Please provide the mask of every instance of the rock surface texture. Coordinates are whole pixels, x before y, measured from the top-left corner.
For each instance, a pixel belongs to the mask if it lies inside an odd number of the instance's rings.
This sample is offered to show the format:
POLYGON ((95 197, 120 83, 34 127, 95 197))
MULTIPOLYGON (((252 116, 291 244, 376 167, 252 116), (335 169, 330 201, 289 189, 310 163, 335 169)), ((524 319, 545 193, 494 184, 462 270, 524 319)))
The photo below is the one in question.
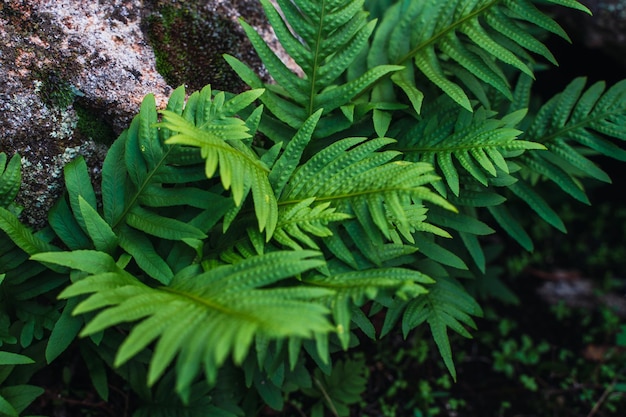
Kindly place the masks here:
MULTIPOLYGON (((169 14, 184 7, 193 11, 196 19, 211 15, 211 21, 223 24, 201 27, 206 31, 214 27, 215 33, 194 33, 195 41, 207 39, 206 46, 221 54, 227 52, 247 62, 262 76, 264 71, 236 21, 240 16, 260 30, 269 39, 273 38, 271 30, 262 16, 259 3, 254 0, 173 1, 153 0, 0 0, 0 151, 11 155, 18 151, 23 161, 23 184, 18 203, 24 207, 23 218, 36 228, 44 224, 50 206, 62 191, 62 167, 78 154, 84 155, 96 179, 107 146, 128 124, 138 110, 142 98, 149 93, 155 94, 157 105, 163 106, 173 87, 157 70, 155 52, 161 45, 150 44, 148 36, 148 22, 164 17, 165 9, 169 14), (215 47, 227 44, 228 49, 215 47), (95 142, 99 138, 105 144, 95 142)), ((185 38, 175 39, 177 27, 169 27, 166 41, 185 44, 185 38)), ((211 71, 205 71, 205 83, 213 83, 211 71)))

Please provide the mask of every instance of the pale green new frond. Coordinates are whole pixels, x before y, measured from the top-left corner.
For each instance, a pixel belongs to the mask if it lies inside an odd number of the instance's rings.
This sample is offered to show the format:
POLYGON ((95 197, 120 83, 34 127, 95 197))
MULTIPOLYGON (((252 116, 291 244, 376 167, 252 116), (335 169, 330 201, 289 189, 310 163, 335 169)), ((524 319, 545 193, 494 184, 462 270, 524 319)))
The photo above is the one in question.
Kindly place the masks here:
POLYGON ((456 379, 456 373, 453 361, 449 338, 447 333, 448 327, 465 337, 472 338, 465 326, 476 327, 472 316, 482 316, 482 310, 475 300, 454 280, 447 278, 438 278, 434 285, 429 286, 429 292, 410 301, 406 307, 402 320, 402 326, 405 337, 414 328, 425 322, 429 324, 435 342, 450 374, 456 379))
POLYGON ((341 212, 355 217, 363 226, 370 239, 375 242, 380 240, 379 232, 390 241, 391 237, 392 224, 396 224, 402 230, 409 230, 412 226, 406 211, 411 205, 421 205, 425 200, 452 210, 452 205, 425 187, 439 179, 431 173, 432 167, 427 164, 393 160, 399 155, 394 151, 377 151, 383 146, 393 142, 392 138, 382 138, 367 140, 360 138, 349 138, 335 142, 317 154, 298 169, 293 175, 281 198, 282 202, 296 202, 315 196, 317 203, 331 202, 341 212))
MULTIPOLYGON (((240 206, 251 189, 260 231, 266 230, 268 238, 272 235, 277 221, 277 202, 268 178, 269 174, 269 169, 251 149, 236 141, 249 137, 248 128, 244 121, 235 117, 225 114, 222 108, 204 112, 205 116, 200 126, 196 126, 181 116, 169 111, 163 111, 163 121, 158 125, 177 133, 166 140, 166 144, 191 146, 200 148, 201 155, 205 160, 205 175, 209 178, 213 178, 219 166, 219 176, 224 189, 231 189, 235 205, 240 206)), ((250 97, 254 99, 260 94, 256 93, 250 97)), ((231 111, 236 109, 227 103, 226 108, 232 107, 231 111)))
POLYGON ((319 253, 310 251, 276 252, 244 260, 234 265, 219 266, 206 272, 198 271, 198 267, 190 267, 178 273, 167 287, 150 288, 119 268, 111 257, 103 253, 90 251, 65 252, 58 257, 51 253, 36 255, 32 259, 97 273, 70 285, 60 296, 68 298, 83 294, 92 294, 78 305, 75 315, 103 308, 82 332, 83 337, 122 323, 140 320, 119 349, 115 363, 120 366, 156 340, 156 345, 150 364, 148 383, 153 384, 177 356, 182 363, 177 376, 179 393, 185 393, 203 365, 208 381, 214 381, 219 368, 230 355, 239 365, 245 358, 256 335, 272 338, 306 338, 334 330, 327 318, 328 309, 314 300, 332 295, 330 290, 319 288, 268 288, 273 284, 323 265, 324 261, 318 258, 319 253), (88 260, 96 263, 90 267, 88 260))
MULTIPOLYGON (((370 66, 388 64, 413 65, 428 80, 442 90, 458 104, 467 110, 472 110, 469 95, 470 91, 487 106, 484 84, 492 87, 508 99, 512 99, 512 92, 500 62, 532 76, 533 72, 531 68, 532 54, 537 54, 555 64, 555 59, 547 48, 529 28, 538 28, 569 39, 559 25, 530 1, 458 0, 443 1, 431 0, 430 1, 396 2, 383 13, 378 29, 374 34, 367 61, 370 66), (456 74, 456 79, 449 75, 456 74)), ((421 101, 414 98, 423 94, 418 79, 393 77, 391 81, 409 96, 416 112, 420 113, 421 101)), ((396 100, 388 91, 389 86, 382 82, 373 90, 373 97, 384 96, 388 100, 396 100)), ((552 3, 589 12, 586 8, 575 1, 556 1, 552 3)))
POLYGON ((315 237, 321 238, 331 236, 332 232, 328 227, 328 223, 344 221, 352 217, 348 215, 338 212, 335 207, 330 207, 330 202, 314 205, 315 198, 310 198, 291 206, 281 207, 279 210, 279 220, 273 238, 279 243, 295 250, 302 249, 300 243, 311 249, 320 249, 313 239, 315 237))

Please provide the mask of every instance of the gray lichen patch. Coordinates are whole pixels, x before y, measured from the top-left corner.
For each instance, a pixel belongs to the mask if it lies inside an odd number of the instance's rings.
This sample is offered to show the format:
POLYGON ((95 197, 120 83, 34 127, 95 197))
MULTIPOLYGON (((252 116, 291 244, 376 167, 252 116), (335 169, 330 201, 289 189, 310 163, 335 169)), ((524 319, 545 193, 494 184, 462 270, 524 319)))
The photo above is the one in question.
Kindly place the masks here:
MULTIPOLYGON (((96 192, 100 192, 98 185, 101 175, 101 162, 104 158, 107 150, 106 146, 92 142, 88 142, 81 145, 67 148, 60 154, 47 155, 43 153, 32 159, 27 156, 22 156, 21 160, 23 175, 23 183, 26 187, 22 189, 17 199, 17 204, 26 208, 22 214, 22 220, 35 228, 41 228, 45 223, 50 207, 62 194, 64 190, 63 183, 63 167, 79 155, 85 157, 96 192), (40 181, 42 177, 48 178, 45 182, 40 181)), ((30 155, 30 149, 26 149, 26 155, 30 155)))
POLYGON ((88 0, 5 0, 0 5, 0 150, 9 154, 20 153, 24 164, 22 188, 17 201, 24 207, 23 216, 31 226, 38 228, 45 224, 48 210, 63 190, 62 167, 79 153, 85 156, 94 170, 98 171, 104 155, 103 149, 91 141, 93 132, 105 130, 100 126, 94 126, 94 118, 87 123, 78 116, 84 116, 84 108, 93 109, 109 129, 107 134, 114 137, 124 129, 138 110, 142 98, 149 93, 156 93, 159 105, 164 104, 171 89, 155 69, 153 53, 144 40, 139 24, 141 1, 108 1, 102 4, 88 0), (74 107, 78 96, 83 107, 74 107))

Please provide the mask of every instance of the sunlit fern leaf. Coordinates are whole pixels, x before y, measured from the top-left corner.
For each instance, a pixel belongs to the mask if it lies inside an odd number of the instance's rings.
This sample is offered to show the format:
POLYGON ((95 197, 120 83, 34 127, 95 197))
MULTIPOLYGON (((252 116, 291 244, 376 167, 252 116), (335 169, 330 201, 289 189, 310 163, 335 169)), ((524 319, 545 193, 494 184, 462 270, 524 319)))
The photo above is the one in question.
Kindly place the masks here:
MULTIPOLYGON (((272 77, 278 82, 280 88, 268 85, 266 94, 260 98, 268 110, 283 122, 295 129, 299 128, 307 118, 318 110, 323 109, 325 116, 347 104, 385 75, 400 70, 401 66, 387 65, 372 68, 346 83, 336 83, 365 46, 375 26, 375 21, 367 22, 367 13, 362 10, 363 1, 329 1, 317 3, 306 0, 289 1, 279 0, 280 13, 269 0, 261 0, 265 12, 282 46, 303 72, 303 78, 293 72, 281 61, 252 27, 242 21, 242 26, 272 77)), ((252 71, 234 57, 226 56, 227 61, 244 81, 253 88, 265 86, 252 71)), ((319 129, 326 135, 350 126, 344 116, 343 122, 332 115, 321 120, 319 129)))
POLYGON ((351 216, 338 212, 335 207, 330 207, 330 202, 312 206, 316 198, 310 198, 293 205, 279 208, 279 220, 273 238, 279 243, 295 250, 302 249, 301 243, 311 249, 320 249, 314 238, 321 238, 331 236, 332 232, 327 225, 332 222, 340 222, 350 218, 351 216))
MULTIPOLYGON (((268 240, 275 229, 277 218, 277 202, 268 178, 269 169, 251 149, 236 141, 250 137, 244 120, 234 117, 233 112, 241 110, 241 103, 231 104, 229 100, 223 107, 217 103, 211 108, 205 104, 204 115, 201 125, 196 126, 173 112, 163 111, 163 120, 159 125, 177 133, 166 140, 166 144, 190 146, 200 148, 201 154, 205 161, 205 175, 209 178, 213 178, 219 166, 219 176, 225 190, 231 189, 235 205, 240 206, 247 194, 251 189, 260 231, 266 230, 268 240)), ((255 90, 254 94, 248 94, 248 98, 255 99, 263 92, 255 90)), ((250 102, 243 101, 247 106, 250 102)))
POLYGON ((450 328, 464 337, 472 338, 465 326, 472 328, 476 327, 472 316, 482 316, 482 310, 475 300, 456 281, 446 278, 438 278, 435 284, 428 286, 429 292, 410 301, 407 305, 402 320, 402 327, 405 337, 414 328, 425 322, 429 324, 435 342, 450 374, 456 379, 456 374, 447 329, 450 328))
POLYGON ((536 149, 545 149, 544 145, 517 138, 522 132, 515 128, 525 115, 524 109, 517 111, 499 120, 494 118, 493 114, 481 108, 473 113, 456 110, 443 100, 439 106, 432 106, 433 113, 424 114, 423 118, 398 135, 399 148, 403 151, 406 160, 428 162, 434 165, 443 176, 449 189, 455 197, 461 195, 461 176, 465 171, 483 186, 487 186, 489 179, 498 176, 498 171, 508 173, 509 169, 506 159, 510 153, 536 149), (460 167, 464 172, 458 172, 460 167))
POLYGON ((125 342, 120 347, 114 364, 120 366, 156 340, 156 345, 150 364, 147 381, 150 385, 156 382, 177 355, 180 363, 177 376, 177 392, 186 391, 203 365, 207 379, 211 382, 215 381, 217 370, 230 355, 239 365, 247 355, 256 334, 261 333, 271 338, 285 338, 292 337, 309 338, 316 334, 334 330, 327 320, 328 309, 313 300, 330 295, 330 290, 310 287, 266 288, 273 284, 324 264, 315 251, 276 252, 244 260, 236 264, 217 267, 204 273, 192 266, 178 273, 167 287, 150 288, 119 267, 109 255, 93 251, 75 251, 59 254, 51 253, 34 255, 33 260, 51 263, 85 271, 91 275, 69 286, 60 296, 64 299, 90 293, 88 298, 77 306, 74 314, 81 314, 105 308, 83 329, 81 335, 86 336, 125 322, 142 321, 134 326, 125 342))
POLYGON ((422 284, 430 284, 434 281, 420 272, 402 268, 374 268, 366 270, 332 273, 328 276, 318 275, 303 280, 306 284, 317 287, 332 289, 335 293, 328 298, 328 304, 332 311, 334 320, 338 327, 338 336, 343 348, 347 350, 350 339, 350 334, 352 311, 354 307, 361 307, 365 302, 376 298, 378 294, 383 292, 396 295, 404 299, 411 299, 426 293, 429 289, 422 284))
MULTIPOLYGON (((545 45, 529 30, 528 26, 551 32, 568 39, 566 34, 555 21, 535 7, 531 1, 457 0, 447 1, 429 0, 431 1, 397 2, 386 10, 380 21, 379 30, 375 31, 368 58, 369 65, 383 65, 387 64, 408 65, 411 61, 423 76, 442 90, 458 104, 467 110, 472 111, 468 91, 478 91, 477 97, 481 98, 482 87, 475 88, 481 83, 492 87, 506 97, 512 99, 512 92, 508 80, 498 61, 532 76, 532 71, 528 64, 531 54, 537 54, 554 63, 555 59, 545 45), (451 79, 450 74, 457 74, 457 79, 451 79)), ((392 81, 411 98, 415 111, 420 112, 421 100, 414 100, 422 94, 416 79, 392 77, 392 81)), ((588 9, 575 1, 556 1, 550 2, 590 13, 588 9)), ((373 96, 382 95, 395 101, 384 82, 374 88, 373 96), (387 94, 381 91, 386 88, 387 94)))
POLYGON ((381 241, 380 233, 385 239, 390 240, 393 223, 404 230, 411 229, 411 224, 405 210, 412 205, 421 205, 424 200, 452 210, 451 205, 425 186, 439 179, 432 174, 432 166, 425 164, 393 160, 399 155, 396 151, 377 151, 383 146, 394 141, 388 138, 380 138, 368 141, 363 138, 347 138, 334 143, 312 157, 294 173, 280 200, 297 202, 315 195, 316 203, 320 204, 329 201, 341 212, 355 217, 362 226, 369 239, 373 242, 381 241))
POLYGON ((5 152, 0 152, 0 207, 8 208, 17 195, 21 184, 21 160, 19 154, 14 154, 7 163, 7 156, 5 152))

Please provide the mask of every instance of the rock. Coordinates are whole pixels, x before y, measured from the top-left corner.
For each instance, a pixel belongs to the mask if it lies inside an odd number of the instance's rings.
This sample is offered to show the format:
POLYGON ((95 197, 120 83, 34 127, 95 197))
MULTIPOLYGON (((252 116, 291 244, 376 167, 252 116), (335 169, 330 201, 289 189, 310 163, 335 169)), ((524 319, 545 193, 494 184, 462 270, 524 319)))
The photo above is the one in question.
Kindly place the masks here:
POLYGON ((581 2, 593 12, 592 16, 570 9, 559 7, 554 9, 557 18, 575 42, 584 44, 587 48, 599 50, 615 59, 623 67, 622 72, 626 67, 626 0, 585 0, 581 2))
POLYGON ((244 88, 221 62, 221 54, 228 52, 246 62, 267 80, 267 75, 236 21, 240 16, 257 28, 269 40, 273 40, 273 33, 264 18, 258 1, 214 0, 210 1, 142 0, 3 0, 0 4, 0 151, 11 154, 18 152, 23 160, 23 187, 17 202, 24 207, 24 219, 37 229, 45 223, 49 208, 62 191, 62 167, 76 155, 84 154, 96 178, 107 147, 128 124, 137 111, 144 96, 149 93, 155 94, 157 105, 163 107, 173 88, 185 82, 193 90, 210 83, 216 88, 227 88, 231 91, 244 88), (164 76, 156 69, 165 66, 173 67, 172 62, 177 65, 164 76), (185 50, 186 56, 179 54, 172 60, 171 54, 185 50))

